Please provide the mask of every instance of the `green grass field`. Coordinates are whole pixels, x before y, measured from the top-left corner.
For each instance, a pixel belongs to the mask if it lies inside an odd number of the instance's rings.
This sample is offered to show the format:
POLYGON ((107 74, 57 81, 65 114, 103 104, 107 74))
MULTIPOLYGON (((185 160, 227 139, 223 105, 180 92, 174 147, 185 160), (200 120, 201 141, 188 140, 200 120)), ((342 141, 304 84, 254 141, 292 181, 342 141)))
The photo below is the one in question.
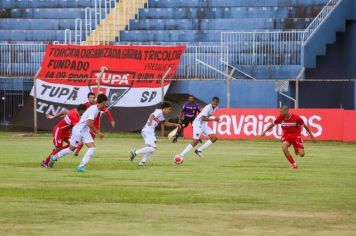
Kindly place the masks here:
POLYGON ((296 159, 301 168, 292 171, 282 155, 279 141, 220 141, 206 151, 206 160, 197 160, 193 153, 187 156, 183 165, 177 166, 172 163, 172 157, 186 146, 189 140, 182 140, 177 144, 168 143, 168 139, 160 139, 157 151, 148 167, 143 169, 128 161, 128 154, 131 149, 143 146, 142 140, 136 135, 116 135, 97 142, 98 151, 87 167, 90 172, 77 174, 75 168, 82 158, 69 156, 56 163, 55 169, 42 169, 39 162, 52 147, 50 135, 40 135, 36 137, 24 137, 15 133, 0 133, 0 235, 198 235, 356 235, 356 144, 331 142, 306 143, 306 157, 296 159))

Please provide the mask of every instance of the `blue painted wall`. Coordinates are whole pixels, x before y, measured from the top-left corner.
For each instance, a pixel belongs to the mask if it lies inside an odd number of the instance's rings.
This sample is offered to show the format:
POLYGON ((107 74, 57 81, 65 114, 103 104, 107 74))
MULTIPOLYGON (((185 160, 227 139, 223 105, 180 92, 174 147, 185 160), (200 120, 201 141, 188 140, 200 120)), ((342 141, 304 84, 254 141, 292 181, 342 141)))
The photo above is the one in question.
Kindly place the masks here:
MULTIPOLYGON (((231 107, 248 108, 273 108, 277 107, 278 96, 274 89, 274 82, 265 81, 261 82, 257 82, 246 80, 236 80, 231 82, 230 90, 231 96, 231 107)), ((192 94, 201 100, 207 103, 214 96, 219 96, 221 100, 220 105, 222 107, 226 107, 226 95, 227 93, 225 80, 215 80, 213 81, 179 81, 173 82, 168 92, 170 94, 192 94)))

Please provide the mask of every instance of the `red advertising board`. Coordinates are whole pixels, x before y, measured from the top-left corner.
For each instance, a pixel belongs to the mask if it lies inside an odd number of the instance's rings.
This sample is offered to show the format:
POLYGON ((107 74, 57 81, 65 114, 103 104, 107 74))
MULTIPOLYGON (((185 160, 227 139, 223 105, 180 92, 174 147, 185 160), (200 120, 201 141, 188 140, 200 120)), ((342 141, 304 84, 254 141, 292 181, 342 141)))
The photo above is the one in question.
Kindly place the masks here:
MULTIPOLYGON (((221 118, 220 122, 210 122, 209 126, 214 130, 220 139, 250 139, 257 138, 270 123, 272 123, 279 113, 279 109, 220 109, 213 115, 221 118)), ((291 112, 299 115, 310 128, 318 140, 354 141, 356 141, 356 126, 355 122, 356 118, 356 111, 347 111, 340 109, 299 109, 295 110, 291 110, 291 112)), ((282 130, 279 125, 266 133, 266 138, 281 138, 282 130)), ((192 129, 188 128, 185 131, 185 137, 192 138, 192 129)), ((302 135, 305 140, 310 139, 304 129, 302 135)))

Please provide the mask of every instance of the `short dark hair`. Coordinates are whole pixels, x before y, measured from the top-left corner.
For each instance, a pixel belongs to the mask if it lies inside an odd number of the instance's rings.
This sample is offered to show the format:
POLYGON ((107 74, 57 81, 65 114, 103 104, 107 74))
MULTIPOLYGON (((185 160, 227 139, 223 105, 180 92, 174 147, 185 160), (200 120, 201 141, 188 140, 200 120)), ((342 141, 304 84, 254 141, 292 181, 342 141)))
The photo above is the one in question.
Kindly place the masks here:
POLYGON ((99 94, 97 97, 97 103, 99 104, 105 101, 107 101, 108 98, 107 97, 105 94, 99 94))
POLYGON ((214 100, 217 100, 219 102, 220 101, 219 97, 216 96, 212 98, 212 102, 214 100))
POLYGON ((88 108, 83 104, 79 104, 81 105, 78 105, 77 110, 78 111, 84 111, 88 108))
POLYGON ((91 96, 95 96, 95 93, 93 92, 89 92, 87 96, 89 98, 91 96))
POLYGON ((289 110, 289 106, 288 105, 284 105, 280 107, 282 108, 280 109, 284 109, 289 110))
POLYGON ((161 109, 170 108, 173 106, 168 102, 163 102, 161 105, 161 109))

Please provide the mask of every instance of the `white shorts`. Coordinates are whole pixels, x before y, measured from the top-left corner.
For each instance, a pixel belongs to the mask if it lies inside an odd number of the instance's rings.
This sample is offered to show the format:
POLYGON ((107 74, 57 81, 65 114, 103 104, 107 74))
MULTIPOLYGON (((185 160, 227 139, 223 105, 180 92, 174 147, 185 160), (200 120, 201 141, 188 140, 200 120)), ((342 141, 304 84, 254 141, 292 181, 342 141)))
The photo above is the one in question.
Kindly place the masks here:
POLYGON ((69 141, 70 141, 70 145, 76 147, 78 146, 80 142, 85 143, 83 144, 94 142, 94 141, 92 137, 90 131, 87 131, 77 132, 74 130, 73 129, 72 135, 69 141))
POLYGON ((144 131, 141 132, 141 133, 146 145, 150 146, 151 147, 156 148, 157 146, 156 142, 156 138, 155 134, 150 132, 144 131))
POLYGON ((213 131, 208 125, 194 125, 193 123, 193 139, 197 140, 200 139, 200 138, 202 134, 206 136, 208 136, 215 133, 213 131))

